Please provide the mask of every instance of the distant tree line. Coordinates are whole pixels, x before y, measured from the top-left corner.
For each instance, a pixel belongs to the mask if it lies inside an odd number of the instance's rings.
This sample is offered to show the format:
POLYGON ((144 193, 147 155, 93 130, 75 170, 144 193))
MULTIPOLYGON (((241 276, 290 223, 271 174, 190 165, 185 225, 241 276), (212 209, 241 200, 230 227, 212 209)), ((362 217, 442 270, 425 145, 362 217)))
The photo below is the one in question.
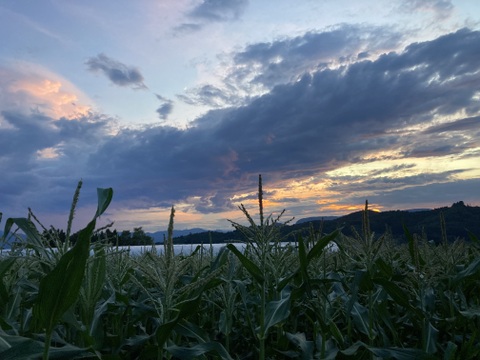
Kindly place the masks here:
MULTIPOLYGON (((154 239, 145 233, 142 227, 137 227, 132 230, 134 231, 126 230, 119 232, 115 229, 114 230, 106 229, 96 233, 92 236, 91 241, 92 243, 101 242, 121 246, 131 246, 154 245, 154 239)), ((66 240, 66 232, 62 229, 49 228, 51 229, 45 229, 42 234, 45 243, 52 247, 56 247, 59 244, 64 244, 66 240)), ((72 245, 74 245, 78 238, 78 233, 75 233, 70 236, 69 240, 72 245)))

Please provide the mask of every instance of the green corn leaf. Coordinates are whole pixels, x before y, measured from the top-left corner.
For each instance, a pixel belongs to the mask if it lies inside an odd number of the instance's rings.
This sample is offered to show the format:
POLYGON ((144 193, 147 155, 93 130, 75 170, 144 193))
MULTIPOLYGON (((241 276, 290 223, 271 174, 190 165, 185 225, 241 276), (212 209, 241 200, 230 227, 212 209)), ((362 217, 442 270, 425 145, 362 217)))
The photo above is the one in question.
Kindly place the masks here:
POLYGON ((93 260, 88 264, 87 273, 87 277, 85 281, 85 284, 87 296, 86 296, 89 301, 91 305, 94 305, 101 295, 105 283, 106 273, 106 261, 105 248, 101 247, 95 250, 93 260))
POLYGON ((79 302, 83 310, 81 321, 87 328, 91 328, 89 334, 92 335, 92 329, 95 329, 97 325, 95 318, 98 314, 96 309, 97 303, 101 296, 105 287, 106 271, 106 260, 105 249, 102 245, 100 248, 95 249, 94 256, 86 263, 86 270, 79 295, 81 300, 79 302))
POLYGON ((7 257, 9 258, 1 259, 0 264, 0 278, 3 278, 4 275, 10 268, 14 263, 16 260, 16 258, 12 257, 7 257))
POLYGON ((27 245, 31 245, 41 256, 47 259, 51 259, 51 254, 45 250, 45 246, 42 241, 42 237, 36 228, 32 221, 26 218, 8 218, 5 225, 3 236, 3 240, 4 242, 11 229, 14 224, 22 231, 25 233, 27 245))
POLYGON ((424 351, 428 354, 434 354, 437 350, 436 343, 436 339, 438 334, 438 330, 427 320, 425 325, 423 326, 425 327, 424 332, 424 351))
MULTIPOLYGON (((5 360, 27 360, 39 358, 42 356, 45 346, 42 342, 20 336, 8 335, 2 332, 0 335, 0 359, 5 360)), ((50 348, 49 359, 70 359, 78 356, 90 354, 87 350, 67 344, 60 348, 54 347, 50 348)))
POLYGON ((178 312, 174 319, 159 326, 156 331, 156 336, 159 346, 163 347, 165 343, 166 343, 172 332, 180 321, 194 314, 198 311, 198 307, 201 299, 201 292, 196 296, 188 299, 176 305, 178 312))
POLYGON ((367 347, 368 350, 376 356, 380 358, 384 358, 386 359, 391 358, 399 360, 412 360, 425 359, 427 358, 423 352, 417 349, 407 348, 379 348, 367 347))
POLYGON ((321 335, 317 335, 316 344, 317 351, 314 357, 310 358, 311 359, 333 360, 337 359, 337 357, 339 350, 336 343, 333 339, 329 339, 325 341, 324 340, 321 335))
POLYGON ((403 229, 408 242, 408 247, 409 251, 413 264, 417 264, 417 259, 420 266, 424 266, 425 262, 421 256, 418 251, 418 249, 415 244, 415 241, 413 237, 408 229, 404 223, 403 225, 403 229))
POLYGON ((330 330, 332 334, 332 335, 338 344, 341 346, 346 342, 342 333, 334 321, 330 320, 329 325, 330 330))
POLYGON ((264 334, 259 334, 264 337, 268 332, 269 328, 287 319, 290 314, 290 292, 285 297, 279 300, 275 301, 271 301, 267 303, 265 311, 265 319, 264 334))
POLYGON ((304 241, 301 235, 298 238, 298 251, 300 267, 300 272, 304 278, 306 277, 308 273, 307 271, 308 263, 306 249, 304 241))
POLYGON ((109 306, 115 303, 115 292, 112 291, 112 293, 109 298, 96 308, 94 314, 90 327, 89 331, 89 335, 97 340, 100 336, 97 334, 102 334, 103 337, 103 331, 102 327, 101 318, 107 311, 109 306))
MULTIPOLYGON (((11 257, 0 260, 0 308, 2 308, 2 315, 7 315, 6 320, 10 318, 9 310, 8 312, 7 305, 8 303, 12 304, 9 300, 10 296, 6 286, 3 278, 5 274, 12 266, 15 262, 17 258, 11 257)), ((0 322, 2 322, 3 324, 0 323, 0 328, 5 328, 6 323, 4 319, 1 319, 0 322)), ((15 298, 19 297, 19 291, 16 291, 15 298)), ((17 304, 15 301, 12 303, 17 304)), ((14 308, 18 308, 16 305, 14 308)), ((8 324, 7 327, 11 327, 8 324)))
POLYGON ((468 319, 472 319, 476 317, 479 318, 480 318, 480 308, 470 308, 470 309, 463 311, 459 311, 460 314, 468 319))
POLYGON ((258 283, 262 284, 264 281, 264 276, 262 272, 256 264, 254 263, 242 253, 232 244, 227 244, 227 248, 234 253, 245 268, 252 276, 258 283))
POLYGON ((359 291, 361 287, 363 280, 364 276, 369 276, 365 270, 356 270, 355 273, 351 283, 350 286, 351 295, 347 303, 346 308, 346 312, 349 313, 353 310, 352 309, 353 305, 357 302, 359 291))
POLYGON ((383 276, 387 278, 391 278, 393 275, 394 271, 391 265, 386 263, 381 257, 378 257, 376 261, 375 260, 375 265, 378 270, 383 276))
POLYGON ((355 302, 352 307, 351 312, 352 317, 355 325, 358 330, 372 339, 376 337, 376 333, 372 328, 372 333, 370 333, 369 326, 369 315, 368 310, 357 302, 355 302))
POLYGON ((399 360, 411 360, 426 359, 425 353, 420 350, 416 349, 406 348, 398 348, 394 347, 388 348, 379 348, 371 347, 361 341, 357 341, 347 349, 339 351, 345 355, 350 356, 356 355, 355 356, 359 357, 358 351, 362 348, 367 350, 376 356, 387 359, 393 358, 399 360))
POLYGON ((46 329, 47 334, 51 333, 52 329, 68 308, 74 304, 78 297, 84 276, 86 263, 89 256, 90 241, 96 224, 96 218, 104 212, 110 203, 114 192, 111 188, 105 189, 97 189, 98 202, 97 211, 92 221, 83 229, 79 232, 77 241, 74 247, 65 253, 60 259, 54 269, 41 280, 37 300, 33 307, 33 316, 36 322, 37 330, 46 329))
POLYGON ((175 345, 170 346, 166 348, 173 356, 180 359, 184 359, 188 360, 199 357, 208 353, 214 352, 222 359, 232 360, 231 356, 228 353, 224 347, 220 343, 216 342, 207 342, 196 345, 192 347, 182 347, 175 345))
POLYGON ((308 262, 309 262, 323 253, 324 250, 329 244, 332 241, 338 236, 339 232, 339 230, 335 230, 335 231, 323 237, 317 241, 317 242, 312 248, 307 255, 307 258, 308 262))
POLYGON ((480 258, 477 258, 471 263, 463 270, 458 273, 457 274, 454 279, 454 283, 457 283, 465 279, 473 276, 479 272, 480 270, 480 258))
POLYGON ((339 352, 343 353, 343 354, 348 356, 359 355, 356 353, 360 350, 359 349, 367 347, 368 346, 364 343, 360 341, 357 341, 357 342, 353 344, 348 348, 339 352))
POLYGON ((301 354, 300 359, 305 360, 313 359, 313 353, 314 345, 313 341, 308 341, 306 338, 305 333, 298 333, 294 334, 287 332, 286 331, 286 335, 287 339, 300 349, 301 354))
POLYGON ((188 321, 183 321, 178 323, 175 329, 176 333, 189 338, 195 339, 201 343, 205 343, 209 341, 209 336, 206 330, 193 323, 188 321))
POLYGON ((413 308, 409 302, 409 299, 405 291, 403 290, 393 282, 387 279, 383 278, 373 278, 373 282, 382 286, 382 287, 393 300, 398 304, 408 309, 413 310, 413 308))
POLYGON ((113 189, 111 188, 97 188, 97 202, 98 202, 96 214, 95 213, 95 218, 96 218, 102 215, 108 207, 113 197, 113 189))
POLYGON ((444 353, 444 360, 452 360, 456 359, 456 352, 458 348, 458 346, 454 343, 450 341, 447 344, 447 346, 444 353))
POLYGON ((37 300, 33 308, 33 315, 36 320, 37 330, 46 329, 47 333, 51 332, 55 325, 67 309, 74 304, 78 297, 80 288, 83 280, 86 262, 89 255, 89 251, 90 239, 93 233, 95 226, 95 220, 92 220, 87 227, 80 231, 75 246, 63 255, 54 269, 41 280, 37 300))

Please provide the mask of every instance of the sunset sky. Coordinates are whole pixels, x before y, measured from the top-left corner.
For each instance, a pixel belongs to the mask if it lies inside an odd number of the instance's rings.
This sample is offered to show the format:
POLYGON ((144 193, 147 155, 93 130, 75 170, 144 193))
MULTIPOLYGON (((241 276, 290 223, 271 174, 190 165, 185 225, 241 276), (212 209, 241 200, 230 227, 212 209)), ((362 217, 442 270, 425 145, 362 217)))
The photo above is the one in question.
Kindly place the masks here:
POLYGON ((119 230, 142 226, 147 231, 166 230, 171 205, 176 207, 175 228, 230 229, 229 219, 241 222, 240 202, 255 215, 258 174, 263 174, 266 212, 286 210, 285 219, 344 214, 361 209, 367 198, 372 209, 389 210, 448 206, 457 201, 480 207, 480 2, 471 0, 356 0, 137 0, 84 1, 62 0, 27 1, 5 0, 0 2, 0 208, 3 215, 2 228, 7 217, 25 217, 29 207, 46 226, 66 227, 71 202, 78 180, 84 180, 74 226, 83 228, 96 210, 96 187, 113 187, 114 199, 100 225, 113 221, 119 230))

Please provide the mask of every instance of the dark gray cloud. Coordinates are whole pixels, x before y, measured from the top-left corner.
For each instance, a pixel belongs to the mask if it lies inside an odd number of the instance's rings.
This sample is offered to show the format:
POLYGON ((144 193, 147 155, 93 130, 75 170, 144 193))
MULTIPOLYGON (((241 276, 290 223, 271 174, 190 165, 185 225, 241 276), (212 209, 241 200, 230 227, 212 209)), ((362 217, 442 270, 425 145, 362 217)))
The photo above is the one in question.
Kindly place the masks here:
POLYGON ((480 116, 475 117, 466 118, 462 119, 459 119, 455 121, 432 126, 425 130, 423 134, 436 134, 449 132, 464 131, 474 131, 473 135, 478 138, 480 134, 479 122, 480 124, 480 116))
POLYGON ((190 17, 212 22, 218 22, 236 20, 240 18, 248 5, 249 0, 204 0, 188 13, 190 17))
POLYGON ((36 113, 28 115, 18 112, 2 112, 2 116, 12 127, 0 130, 0 163, 2 170, 2 180, 0 188, 0 203, 8 205, 8 211, 25 213, 27 207, 42 210, 49 209, 66 211, 77 181, 85 176, 85 166, 89 154, 96 151, 97 145, 107 137, 112 120, 99 115, 92 114, 74 119, 63 118, 56 120, 46 116, 36 113), (46 149, 53 149, 56 154, 53 158, 41 157, 41 151, 46 149))
POLYGON ((268 91, 276 85, 285 84, 296 81, 306 74, 314 73, 333 66, 345 65, 359 59, 366 59, 370 56, 397 48, 402 39, 403 35, 389 28, 343 24, 324 31, 312 31, 299 36, 269 42, 250 44, 243 50, 232 55, 232 62, 229 66, 229 71, 223 78, 224 86, 203 85, 189 91, 179 97, 183 101, 193 104, 200 104, 215 107, 222 104, 235 105, 249 101, 252 95, 258 92, 260 86, 264 91, 268 91))
POLYGON ((235 93, 237 89, 231 86, 225 86, 223 89, 213 85, 207 84, 188 90, 183 94, 177 95, 178 99, 190 105, 205 105, 214 108, 218 108, 227 106, 238 105, 239 99, 235 93))
POLYGON ((384 27, 378 27, 351 25, 344 24, 325 31, 313 31, 297 37, 263 43, 258 43, 247 46, 244 51, 237 53, 234 57, 234 63, 239 69, 233 73, 238 79, 250 78, 254 72, 259 75, 254 76, 253 81, 269 86, 273 86, 278 84, 295 80, 306 72, 316 71, 336 63, 346 63, 359 59, 364 59, 371 53, 390 50, 396 48, 402 39, 402 35, 394 30, 384 27))
POLYGON ((161 120, 166 120, 173 109, 173 104, 170 102, 165 102, 167 103, 163 103, 156 111, 158 113, 161 120))
POLYGON ((249 2, 248 0, 202 0, 199 4, 186 13, 186 15, 189 19, 189 21, 179 25, 175 29, 175 34, 178 35, 186 34, 198 31, 202 29, 207 25, 211 23, 235 21, 240 19, 248 6, 249 2))
POLYGON ((167 120, 169 115, 170 115, 173 110, 173 101, 164 97, 160 95, 156 94, 156 98, 161 102, 161 105, 157 108, 156 112, 158 113, 160 119, 163 120, 167 120))
POLYGON ((139 70, 134 67, 126 65, 113 59, 108 57, 104 54, 100 54, 95 57, 89 58, 85 63, 89 71, 103 73, 113 84, 124 87, 130 87, 136 89, 146 89, 147 87, 144 83, 144 79, 139 70))

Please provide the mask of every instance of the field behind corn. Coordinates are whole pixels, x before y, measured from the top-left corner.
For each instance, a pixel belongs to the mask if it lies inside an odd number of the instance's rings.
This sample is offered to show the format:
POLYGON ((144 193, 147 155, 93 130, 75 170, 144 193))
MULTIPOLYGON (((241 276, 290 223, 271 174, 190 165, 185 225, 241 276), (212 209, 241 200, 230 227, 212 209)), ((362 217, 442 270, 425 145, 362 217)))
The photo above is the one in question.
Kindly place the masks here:
MULTIPOLYGON (((259 187, 259 217, 256 221, 244 207, 240 206, 248 225, 232 224, 244 235, 244 251, 230 244, 217 253, 209 246, 199 247, 189 255, 174 255, 172 236, 175 212, 172 207, 168 236, 163 253, 152 251, 134 255, 115 247, 115 238, 91 244, 90 240, 95 231, 96 220, 107 208, 113 196, 112 189, 98 189, 98 209, 92 220, 79 234, 74 247, 67 242, 54 248, 48 247, 37 228, 35 217, 6 219, 4 237, 15 236, 17 227, 26 235, 18 238, 16 247, 0 257, 0 359, 73 358, 109 359, 458 359, 477 359, 480 355, 480 244, 473 233, 468 241, 460 239, 452 243, 431 244, 404 228, 408 244, 398 245, 389 236, 370 232, 367 204, 361 227, 351 237, 343 235, 341 229, 325 235, 320 229, 312 228, 307 236, 296 236, 296 243, 282 247, 281 217, 264 216, 261 181, 259 187), (330 251, 331 244, 336 244, 337 251, 330 251)), ((68 227, 73 219, 75 196, 68 227)))

